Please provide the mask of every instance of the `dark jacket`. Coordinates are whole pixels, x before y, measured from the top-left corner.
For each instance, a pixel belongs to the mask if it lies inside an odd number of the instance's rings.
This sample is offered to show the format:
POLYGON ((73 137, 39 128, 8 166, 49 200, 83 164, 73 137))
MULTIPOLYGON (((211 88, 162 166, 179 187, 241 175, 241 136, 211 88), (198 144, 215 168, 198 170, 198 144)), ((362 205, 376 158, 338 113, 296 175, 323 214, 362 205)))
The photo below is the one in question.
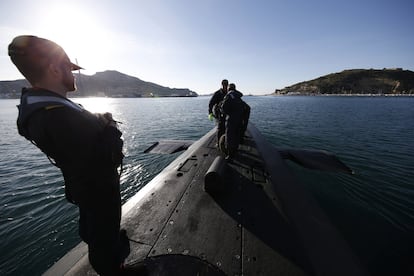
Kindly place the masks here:
POLYGON ((218 109, 220 108, 219 105, 223 100, 226 94, 223 90, 224 89, 219 89, 219 90, 215 92, 210 100, 209 105, 208 112, 209 114, 213 113, 213 114, 217 119, 219 116, 219 111, 218 109))
POLYGON ((231 118, 238 120, 241 120, 242 115, 244 107, 244 105, 242 99, 241 99, 243 95, 242 93, 236 90, 230 90, 225 97, 223 102, 222 109, 223 113, 227 115, 231 118))
POLYGON ((34 89, 23 89, 19 109, 19 114, 17 122, 19 133, 39 147, 47 156, 55 161, 57 167, 61 169, 65 182, 65 188, 66 196, 69 201, 78 205, 86 205, 105 202, 109 199, 119 196, 119 176, 117 169, 123 159, 121 132, 113 126, 105 125, 96 115, 89 112, 77 104, 55 93, 46 90, 34 89))

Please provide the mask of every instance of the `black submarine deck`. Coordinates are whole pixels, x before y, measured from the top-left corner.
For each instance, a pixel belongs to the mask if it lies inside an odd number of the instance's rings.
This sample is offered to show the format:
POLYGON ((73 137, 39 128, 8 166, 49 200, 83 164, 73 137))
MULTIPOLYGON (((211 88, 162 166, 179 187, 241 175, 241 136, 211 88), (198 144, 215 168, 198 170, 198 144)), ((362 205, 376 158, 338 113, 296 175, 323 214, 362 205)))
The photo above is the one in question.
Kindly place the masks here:
MULTIPOLYGON (((260 134, 254 126, 249 126, 238 153, 232 160, 217 159, 221 154, 216 145, 217 141, 214 128, 191 146, 134 196, 123 207, 122 228, 126 229, 130 240, 131 252, 125 263, 132 265, 138 263, 147 265, 148 275, 322 275, 326 272, 336 272, 330 275, 360 275, 358 266, 348 248, 337 234, 323 215, 312 215, 311 221, 318 220, 315 227, 322 227, 324 231, 314 230, 318 233, 316 237, 303 237, 303 232, 312 236, 312 229, 297 230, 305 226, 295 222, 298 213, 286 204, 286 199, 281 199, 273 185, 267 163, 258 149, 257 143, 263 143, 256 137, 260 134), (205 192, 205 177, 215 159, 224 166, 218 175, 214 175, 209 192, 205 192), (329 252, 331 247, 339 253, 329 252), (329 232, 334 230, 334 234, 330 236, 329 232), (318 268, 322 265, 329 268, 318 268), (312 248, 314 242, 317 248, 312 248)), ((44 275, 97 275, 88 263, 86 244, 81 243, 49 269, 44 275)), ((297 204, 307 209, 303 216, 320 211, 318 207, 314 210, 308 203, 313 201, 297 204)), ((298 198, 291 198, 289 204, 295 206, 295 200, 302 200, 300 194, 298 198)))

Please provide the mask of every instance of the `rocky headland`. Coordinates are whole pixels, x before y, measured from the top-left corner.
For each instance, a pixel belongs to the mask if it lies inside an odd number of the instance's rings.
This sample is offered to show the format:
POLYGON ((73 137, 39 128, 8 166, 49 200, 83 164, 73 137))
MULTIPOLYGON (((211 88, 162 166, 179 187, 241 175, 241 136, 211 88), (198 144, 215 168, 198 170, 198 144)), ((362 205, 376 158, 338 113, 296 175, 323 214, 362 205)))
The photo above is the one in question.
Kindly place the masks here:
POLYGON ((326 75, 313 80, 301 82, 281 89, 276 89, 273 95, 375 95, 387 95, 391 96, 402 95, 414 95, 414 72, 400 68, 390 69, 385 68, 380 70, 374 69, 359 69, 345 70, 341 72, 326 75))

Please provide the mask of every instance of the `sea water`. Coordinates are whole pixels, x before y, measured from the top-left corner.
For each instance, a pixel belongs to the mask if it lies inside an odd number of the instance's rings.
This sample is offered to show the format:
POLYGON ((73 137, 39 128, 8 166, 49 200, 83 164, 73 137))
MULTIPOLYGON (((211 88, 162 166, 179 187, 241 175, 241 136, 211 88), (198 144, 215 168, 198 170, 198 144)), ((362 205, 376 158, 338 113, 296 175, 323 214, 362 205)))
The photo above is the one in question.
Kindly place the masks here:
MULTIPOLYGON (((323 149, 335 154, 355 171, 355 175, 350 175, 311 171, 289 163, 296 176, 313 195, 368 270, 373 275, 404 275, 414 255, 414 104, 414 97, 285 97, 259 96, 243 98, 251 107, 251 120, 270 142, 279 148, 323 149)), ((78 215, 76 207, 68 203, 64 196, 64 184, 61 174, 36 147, 17 134, 16 126, 18 100, 0 100, 0 259, 0 275, 40 275, 49 267, 80 241, 77 232, 78 215)), ((93 112, 111 112, 116 120, 123 122, 119 126, 123 133, 125 155, 124 169, 121 179, 122 201, 125 202, 179 155, 144 154, 143 151, 153 143, 161 139, 197 140, 215 125, 207 119, 208 97, 192 98, 139 98, 129 99, 93 98, 73 99, 93 112)))

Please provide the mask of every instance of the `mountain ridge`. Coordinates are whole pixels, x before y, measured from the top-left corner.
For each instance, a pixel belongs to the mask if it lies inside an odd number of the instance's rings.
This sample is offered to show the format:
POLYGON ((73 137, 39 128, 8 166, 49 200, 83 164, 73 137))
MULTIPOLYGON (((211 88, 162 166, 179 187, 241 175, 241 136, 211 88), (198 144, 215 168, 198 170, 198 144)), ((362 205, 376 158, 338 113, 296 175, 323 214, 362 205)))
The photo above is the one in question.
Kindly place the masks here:
MULTIPOLYGON (((98 72, 92 75, 75 74, 77 86, 77 91, 70 96, 74 97, 91 97, 95 96, 112 97, 198 97, 197 93, 186 88, 171 88, 162 86, 151 82, 147 82, 135 77, 113 70, 105 70, 107 71, 98 72)), ((11 81, 0 81, 0 98, 19 98, 22 87, 30 87, 29 83, 23 79, 11 81)))

